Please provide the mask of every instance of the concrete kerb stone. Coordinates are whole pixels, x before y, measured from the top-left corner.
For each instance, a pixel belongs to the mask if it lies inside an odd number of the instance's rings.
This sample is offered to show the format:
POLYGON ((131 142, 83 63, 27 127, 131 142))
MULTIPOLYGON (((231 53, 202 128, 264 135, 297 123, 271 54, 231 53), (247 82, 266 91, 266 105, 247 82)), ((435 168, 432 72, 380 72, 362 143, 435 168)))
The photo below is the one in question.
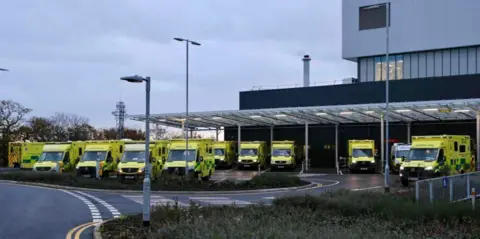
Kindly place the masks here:
MULTIPOLYGON (((251 190, 243 190, 221 191, 151 191, 152 195, 159 194, 166 195, 164 194, 181 195, 193 195, 220 194, 224 195, 225 194, 260 193, 264 193, 281 192, 301 190, 317 187, 322 184, 312 182, 303 186, 280 188, 259 189, 251 190)), ((73 190, 78 190, 94 192, 112 193, 116 193, 137 194, 142 192, 142 190, 120 190, 98 189, 86 188, 58 185, 41 183, 6 180, 0 180, 0 183, 5 183, 34 186, 50 188, 58 189, 73 190)))
POLYGON ((96 224, 95 225, 93 232, 93 238, 96 239, 102 239, 102 235, 100 229, 103 224, 112 220, 115 220, 113 219, 110 219, 103 221, 96 224))

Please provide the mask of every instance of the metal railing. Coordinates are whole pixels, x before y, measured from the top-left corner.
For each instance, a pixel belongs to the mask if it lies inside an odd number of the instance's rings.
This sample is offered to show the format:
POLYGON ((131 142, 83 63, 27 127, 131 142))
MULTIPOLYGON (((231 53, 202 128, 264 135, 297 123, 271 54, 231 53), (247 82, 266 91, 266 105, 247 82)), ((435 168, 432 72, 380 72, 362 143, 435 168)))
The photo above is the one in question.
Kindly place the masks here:
POLYGON ((471 199, 472 190, 474 193, 475 189, 480 190, 480 172, 472 172, 474 173, 469 173, 435 178, 423 180, 416 181, 415 186, 415 195, 416 201, 433 203, 435 201, 443 201, 454 202, 467 200, 471 199))
MULTIPOLYGON (((269 85, 260 85, 254 86, 250 89, 251 91, 258 90, 278 89, 291 88, 296 88, 303 87, 303 84, 299 83, 300 84, 289 84, 269 85)), ((342 84, 347 84, 342 82, 344 81, 342 80, 333 80, 335 81, 330 81, 312 82, 309 87, 316 86, 337 85, 342 84)))

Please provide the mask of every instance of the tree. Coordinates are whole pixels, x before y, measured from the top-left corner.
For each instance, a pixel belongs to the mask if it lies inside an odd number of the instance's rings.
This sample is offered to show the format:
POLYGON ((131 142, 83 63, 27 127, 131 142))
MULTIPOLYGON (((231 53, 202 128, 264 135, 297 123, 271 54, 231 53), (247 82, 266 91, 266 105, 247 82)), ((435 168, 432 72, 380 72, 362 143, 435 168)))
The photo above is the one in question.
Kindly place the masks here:
POLYGON ((41 117, 31 117, 26 123, 26 125, 23 125, 20 129, 19 135, 21 135, 23 140, 39 141, 41 142, 50 141, 54 140, 54 136, 53 132, 54 126, 51 120, 47 118, 41 117))
POLYGON ((25 107, 19 103, 11 100, 1 100, 0 103, 0 166, 7 166, 8 162, 8 142, 13 141, 19 139, 15 133, 19 131, 21 127, 26 115, 32 110, 25 107))
POLYGON ((25 117, 32 110, 25 107, 19 103, 11 100, 0 100, 0 132, 2 136, 9 135, 20 127, 22 122, 24 121, 25 117))
POLYGON ((126 138, 134 140, 145 140, 145 132, 144 132, 140 129, 130 129, 126 128, 124 133, 125 137, 126 138))
POLYGON ((88 118, 74 114, 59 113, 57 112, 51 119, 53 126, 53 132, 55 141, 69 141, 69 140, 73 141, 78 140, 88 140, 95 129, 90 125, 88 118))
POLYGON ((150 137, 154 140, 162 140, 166 139, 167 133, 165 128, 158 125, 155 125, 153 129, 150 130, 150 137))

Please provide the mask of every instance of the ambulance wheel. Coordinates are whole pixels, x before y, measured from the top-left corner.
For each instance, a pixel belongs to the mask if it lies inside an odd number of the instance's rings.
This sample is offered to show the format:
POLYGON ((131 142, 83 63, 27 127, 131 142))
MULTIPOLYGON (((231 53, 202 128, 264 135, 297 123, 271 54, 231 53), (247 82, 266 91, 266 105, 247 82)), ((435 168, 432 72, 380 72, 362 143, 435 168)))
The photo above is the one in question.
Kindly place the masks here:
POLYGON ((408 187, 409 185, 408 179, 406 178, 401 178, 401 183, 404 187, 408 187))
POLYGON ((209 181, 211 177, 211 173, 212 175, 211 171, 209 171, 209 175, 201 178, 203 179, 201 180, 205 181, 209 181))
POLYGON ((102 170, 102 174, 101 178, 104 179, 108 178, 109 174, 109 171, 107 170, 103 171, 102 170))

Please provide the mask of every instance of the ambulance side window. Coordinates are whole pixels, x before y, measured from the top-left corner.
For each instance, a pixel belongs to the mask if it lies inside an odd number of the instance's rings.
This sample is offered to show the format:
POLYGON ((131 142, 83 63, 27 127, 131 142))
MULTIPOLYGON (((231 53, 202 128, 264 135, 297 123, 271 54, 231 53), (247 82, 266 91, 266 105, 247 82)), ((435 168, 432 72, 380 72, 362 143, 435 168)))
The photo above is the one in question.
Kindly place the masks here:
POLYGON ((440 151, 438 155, 438 162, 440 162, 444 161, 444 153, 443 149, 440 149, 440 151))
POLYGON ((158 150, 158 154, 161 155, 162 153, 162 148, 159 148, 158 150))
POLYGON ((121 144, 119 149, 120 153, 123 153, 123 144, 122 146, 121 144))
POLYGON ((10 150, 11 153, 13 153, 13 147, 11 147, 10 150))
POLYGON ((82 153, 82 148, 79 148, 79 155, 81 156, 83 152, 82 153))
POLYGON ((455 141, 454 144, 454 151, 458 151, 458 142, 455 141))
POLYGON ((466 146, 464 145, 460 145, 460 149, 458 150, 462 153, 465 153, 466 151, 466 146))
POLYGON ((166 154, 166 147, 162 147, 162 154, 166 154))

